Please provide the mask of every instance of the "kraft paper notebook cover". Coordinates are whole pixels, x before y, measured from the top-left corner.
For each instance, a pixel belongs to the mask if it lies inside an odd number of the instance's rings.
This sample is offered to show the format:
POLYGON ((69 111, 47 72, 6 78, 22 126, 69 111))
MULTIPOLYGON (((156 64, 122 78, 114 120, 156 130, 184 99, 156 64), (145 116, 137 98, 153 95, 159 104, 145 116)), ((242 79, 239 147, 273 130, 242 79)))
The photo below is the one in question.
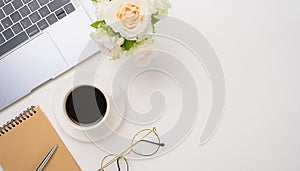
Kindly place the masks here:
POLYGON ((0 164, 5 171, 35 171, 48 153, 55 144, 58 144, 58 147, 54 154, 47 164, 44 169, 46 171, 74 171, 81 170, 60 138, 44 114, 41 110, 39 106, 35 107, 32 107, 25 111, 7 124, 0 128, 0 164))

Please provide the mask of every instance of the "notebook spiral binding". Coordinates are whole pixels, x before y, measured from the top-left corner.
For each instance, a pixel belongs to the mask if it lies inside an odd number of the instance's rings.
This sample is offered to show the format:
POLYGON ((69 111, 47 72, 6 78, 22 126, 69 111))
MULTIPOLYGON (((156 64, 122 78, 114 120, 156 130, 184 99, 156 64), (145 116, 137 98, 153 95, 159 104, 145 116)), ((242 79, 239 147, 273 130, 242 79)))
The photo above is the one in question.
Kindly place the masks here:
POLYGON ((36 113, 35 106, 30 106, 32 107, 27 108, 27 110, 25 110, 13 119, 12 119, 5 124, 1 127, 0 128, 0 137, 7 133, 7 132, 23 122, 24 121, 32 116, 36 113))

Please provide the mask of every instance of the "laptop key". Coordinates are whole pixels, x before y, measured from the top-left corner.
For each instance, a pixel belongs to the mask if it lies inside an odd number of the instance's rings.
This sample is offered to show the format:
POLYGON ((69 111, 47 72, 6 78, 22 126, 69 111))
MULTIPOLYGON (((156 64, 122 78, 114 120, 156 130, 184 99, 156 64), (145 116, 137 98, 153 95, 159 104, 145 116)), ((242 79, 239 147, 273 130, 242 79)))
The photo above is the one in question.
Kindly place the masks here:
POLYGON ((4 4, 3 0, 0 0, 0 7, 4 6, 4 4))
POLYGON ((42 7, 44 8, 39 9, 39 12, 42 17, 44 17, 48 15, 49 13, 50 15, 50 12, 47 6, 42 7))
POLYGON ((27 34, 31 37, 35 35, 40 32, 37 26, 35 25, 32 26, 26 30, 27 34))
POLYGON ((74 11, 75 11, 75 10, 74 6, 70 3, 69 4, 64 7, 64 8, 67 13, 68 14, 69 14, 74 11))
POLYGON ((54 0, 48 4, 48 6, 52 13, 53 12, 55 11, 66 4, 70 2, 70 0, 54 0))
POLYGON ((4 43, 5 41, 4 37, 0 34, 0 44, 4 43))
POLYGON ((22 31, 22 28, 20 24, 18 23, 12 26, 12 30, 13 30, 15 34, 17 34, 22 31))
POLYGON ((11 50, 22 43, 28 39, 28 37, 25 32, 23 32, 19 34, 10 40, 0 46, 0 56, 11 50))
POLYGON ((11 29, 10 28, 8 29, 3 32, 3 34, 6 39, 7 40, 11 39, 14 35, 11 29))
POLYGON ((5 16, 4 11, 3 13, 2 9, 0 9, 0 20, 4 18, 5 16))
POLYGON ((55 12, 55 16, 56 15, 58 19, 61 19, 65 17, 66 15, 65 11, 61 8, 62 9, 60 9, 55 12))
POLYGON ((20 19, 21 21, 21 17, 18 11, 17 11, 12 14, 10 15, 12 16, 10 16, 13 22, 15 23, 19 21, 20 19))
POLYGON ((49 26, 45 19, 42 20, 37 23, 37 24, 40 30, 44 30, 45 29, 49 26))
POLYGON ((29 16, 32 22, 35 23, 41 19, 40 14, 39 16, 38 12, 35 12, 29 16))
POLYGON ((26 6, 25 6, 21 8, 20 11, 20 12, 22 16, 23 17, 27 16, 30 12, 28 7, 26 6))
POLYGON ((28 4, 29 7, 32 12, 38 9, 40 6, 37 2, 38 1, 34 0, 28 4))
POLYGON ((5 29, 6 28, 7 28, 11 26, 12 24, 12 22, 10 18, 8 17, 6 17, 6 18, 1 21, 1 22, 5 29))
POLYGON ((46 19, 50 25, 51 25, 58 21, 54 14, 50 14, 52 15, 47 16, 46 19))
POLYGON ((42 6, 48 3, 50 0, 38 0, 39 4, 42 6))
POLYGON ((20 9, 18 8, 22 7, 23 4, 21 0, 14 0, 12 3, 15 9, 20 9))
POLYGON ((28 17, 26 18, 22 20, 21 19, 21 24, 23 27, 25 29, 32 25, 32 24, 28 17))
POLYGON ((14 10, 11 4, 7 4, 7 5, 3 7, 3 11, 4 11, 6 15, 10 15, 13 11, 14 13, 14 10))

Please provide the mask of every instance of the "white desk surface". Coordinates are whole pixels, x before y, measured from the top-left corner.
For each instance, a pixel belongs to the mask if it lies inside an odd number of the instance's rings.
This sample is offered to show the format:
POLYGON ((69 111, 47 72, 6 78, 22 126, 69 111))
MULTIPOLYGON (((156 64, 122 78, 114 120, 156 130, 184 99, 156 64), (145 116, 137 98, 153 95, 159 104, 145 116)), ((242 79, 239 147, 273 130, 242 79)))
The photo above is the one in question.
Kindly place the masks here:
MULTIPOLYGON (((172 152, 158 158, 144 161, 133 161, 131 167, 131 171, 146 170, 201 170, 217 171, 221 170, 232 171, 272 170, 273 171, 300 170, 300 109, 299 105, 300 97, 300 23, 300 0, 294 0, 235 0, 221 1, 211 0, 207 1, 173 0, 170 15, 184 20, 198 29, 211 43, 218 55, 225 73, 227 98, 224 118, 214 137, 204 146, 198 145, 201 126, 196 126, 188 138, 172 152)), ((31 104, 40 104, 43 109, 65 143, 83 170, 96 170, 99 165, 99 161, 105 153, 92 144, 79 142, 71 138, 60 129, 53 115, 53 94, 57 93, 56 87, 64 82, 64 78, 72 74, 73 69, 55 80, 48 83, 35 91, 31 94, 0 113, 0 119, 1 125, 31 104)), ((91 2, 87 0, 82 0, 88 9, 92 9, 91 2)), ((87 65, 93 62, 92 58, 82 65, 87 65)))

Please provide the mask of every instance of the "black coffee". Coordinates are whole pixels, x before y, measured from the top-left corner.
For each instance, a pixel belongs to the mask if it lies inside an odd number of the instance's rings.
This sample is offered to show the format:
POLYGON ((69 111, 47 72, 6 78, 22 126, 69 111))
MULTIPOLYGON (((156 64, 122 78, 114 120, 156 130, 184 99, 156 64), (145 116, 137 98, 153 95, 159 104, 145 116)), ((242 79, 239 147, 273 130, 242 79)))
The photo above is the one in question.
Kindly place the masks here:
POLYGON ((82 86, 75 89, 68 95, 65 106, 68 117, 76 124, 82 126, 90 126, 95 124, 102 120, 107 110, 107 102, 105 97, 103 93, 98 89, 94 87, 90 86, 82 86))

